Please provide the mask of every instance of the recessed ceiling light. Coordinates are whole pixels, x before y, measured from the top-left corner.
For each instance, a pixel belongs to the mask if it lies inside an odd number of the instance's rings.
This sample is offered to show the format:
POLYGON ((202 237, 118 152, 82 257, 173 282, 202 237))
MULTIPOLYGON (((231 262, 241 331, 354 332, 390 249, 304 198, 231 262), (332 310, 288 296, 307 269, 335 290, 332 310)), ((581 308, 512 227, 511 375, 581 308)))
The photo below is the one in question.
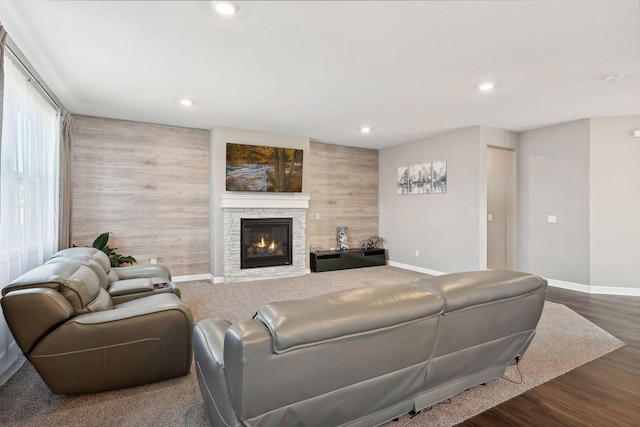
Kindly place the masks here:
POLYGON ((495 86, 496 85, 492 82, 485 82, 478 85, 478 89, 483 92, 486 92, 492 90, 495 86))
POLYGON ((218 2, 213 2, 214 9, 220 14, 225 16, 229 16, 233 15, 238 11, 239 7, 235 2, 231 1, 220 1, 218 2))
POLYGON ((193 105, 193 101, 189 99, 182 99, 178 102, 182 105, 185 106, 191 106, 193 105))
POLYGON ((372 128, 368 126, 364 126, 359 129, 361 133, 370 133, 372 130, 372 128))

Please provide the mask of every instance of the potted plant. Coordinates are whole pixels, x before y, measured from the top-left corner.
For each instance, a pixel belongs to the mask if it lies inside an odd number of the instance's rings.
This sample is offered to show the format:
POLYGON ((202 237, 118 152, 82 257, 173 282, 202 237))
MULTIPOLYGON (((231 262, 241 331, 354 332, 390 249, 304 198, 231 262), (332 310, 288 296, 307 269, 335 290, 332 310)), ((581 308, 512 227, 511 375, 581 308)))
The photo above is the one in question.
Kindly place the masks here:
POLYGON ((109 258, 112 267, 117 267, 121 266, 125 264, 137 264, 137 260, 131 256, 124 256, 116 252, 116 248, 112 248, 108 246, 108 242, 110 234, 110 232, 106 232, 99 235, 95 240, 92 245, 92 247, 100 250, 106 254, 109 258))

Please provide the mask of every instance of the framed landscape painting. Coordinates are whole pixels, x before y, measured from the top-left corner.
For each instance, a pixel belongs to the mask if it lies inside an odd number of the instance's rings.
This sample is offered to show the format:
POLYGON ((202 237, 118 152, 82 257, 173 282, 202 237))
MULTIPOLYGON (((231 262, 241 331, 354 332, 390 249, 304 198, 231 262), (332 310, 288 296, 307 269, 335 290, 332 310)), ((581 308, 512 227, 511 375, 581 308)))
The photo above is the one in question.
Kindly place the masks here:
POLYGON ((432 190, 432 163, 423 163, 409 166, 409 194, 430 194, 432 190))
POLYGON ((433 193, 446 193, 447 189, 447 165, 446 161, 433 161, 433 193))
POLYGON ((257 192, 302 192, 303 150, 286 148, 227 143, 226 148, 226 191, 257 192))
POLYGON ((402 166, 397 168, 397 195, 409 194, 409 172, 407 166, 402 166))

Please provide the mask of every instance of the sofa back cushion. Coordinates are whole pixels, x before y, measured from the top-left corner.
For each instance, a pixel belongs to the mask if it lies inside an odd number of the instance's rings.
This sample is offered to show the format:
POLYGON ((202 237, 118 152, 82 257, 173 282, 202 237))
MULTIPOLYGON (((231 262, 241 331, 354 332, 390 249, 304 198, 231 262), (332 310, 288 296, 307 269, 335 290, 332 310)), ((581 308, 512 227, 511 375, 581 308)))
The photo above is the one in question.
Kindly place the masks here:
POLYGON ((449 386, 452 379, 462 380, 480 372, 496 372, 499 376, 508 365, 515 363, 515 359, 518 354, 523 354, 533 337, 544 305, 547 284, 546 280, 534 275, 510 271, 491 270, 474 272, 449 274, 414 282, 415 285, 438 293, 444 298, 445 308, 439 326, 438 335, 426 381, 425 389, 449 386))
POLYGON ((305 299, 282 301, 268 304, 257 311, 255 318, 264 324, 273 336, 273 353, 281 353, 300 347, 314 345, 324 342, 343 338, 412 321, 439 314, 443 307, 443 300, 432 292, 410 285, 397 285, 393 286, 358 288, 345 290, 305 299))
POLYGON ((111 266, 110 259, 105 253, 98 249, 90 247, 72 247, 60 251, 51 256, 50 259, 61 257, 68 258, 78 257, 79 258, 90 259, 99 264, 106 274, 110 273, 111 266))
POLYGON ((357 288, 304 299, 276 302, 262 307, 253 319, 234 323, 225 331, 224 360, 229 388, 238 417, 249 425, 281 425, 284 420, 291 425, 304 424, 296 408, 304 408, 302 418, 313 419, 315 425, 338 425, 361 416, 365 410, 375 412, 407 398, 422 387, 427 371, 429 357, 432 353, 443 303, 440 295, 409 285, 357 288))
POLYGON ((107 274, 104 270, 102 265, 96 261, 93 257, 75 256, 66 257, 58 256, 49 259, 45 264, 62 263, 74 263, 81 264, 87 266, 91 268, 98 278, 100 286, 104 289, 108 291, 109 289, 109 279, 107 274))
POLYGON ((34 268, 16 279, 3 289, 3 296, 16 289, 46 288, 58 291, 71 305, 74 315, 90 312, 106 310, 113 307, 110 296, 100 285, 98 277, 91 268, 76 262, 55 262, 34 268))
POLYGON ((413 285, 436 292, 441 295, 445 303, 444 314, 470 307, 524 296, 538 292, 546 292, 547 281, 541 277, 526 273, 522 273, 504 270, 490 270, 447 274, 427 279, 422 279, 412 282, 413 285))

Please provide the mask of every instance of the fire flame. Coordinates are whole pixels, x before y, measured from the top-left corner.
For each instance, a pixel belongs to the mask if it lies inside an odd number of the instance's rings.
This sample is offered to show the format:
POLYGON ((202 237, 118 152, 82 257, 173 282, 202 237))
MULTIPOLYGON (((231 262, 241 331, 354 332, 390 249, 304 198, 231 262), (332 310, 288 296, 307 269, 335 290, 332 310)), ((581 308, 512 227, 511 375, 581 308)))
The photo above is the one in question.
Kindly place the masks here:
MULTIPOLYGON (((261 238, 260 242, 255 245, 255 247, 260 248, 262 248, 261 249, 266 247, 266 244, 263 236, 261 238)), ((276 245, 275 241, 272 241, 268 247, 269 250, 274 250, 276 249, 276 245)))

